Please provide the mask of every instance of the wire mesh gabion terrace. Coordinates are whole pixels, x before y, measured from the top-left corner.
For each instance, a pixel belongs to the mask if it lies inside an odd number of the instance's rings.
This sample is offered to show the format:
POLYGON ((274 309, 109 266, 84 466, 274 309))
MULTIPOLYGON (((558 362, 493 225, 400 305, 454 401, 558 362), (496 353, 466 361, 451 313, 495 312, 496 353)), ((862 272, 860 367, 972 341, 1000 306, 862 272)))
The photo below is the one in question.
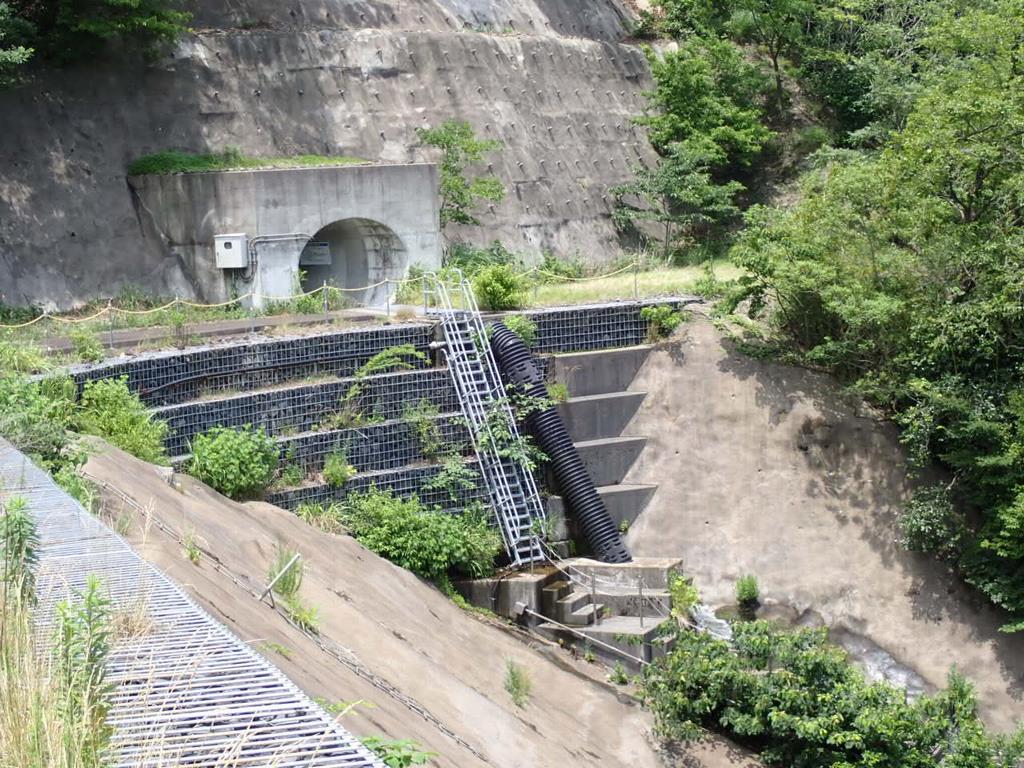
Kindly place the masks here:
POLYGON ((37 621, 44 630, 60 600, 75 600, 90 576, 99 577, 114 609, 145 610, 151 626, 143 636, 115 643, 108 660, 108 679, 114 686, 108 724, 113 727, 111 765, 120 768, 164 768, 168 766, 260 768, 351 768, 384 764, 290 682, 282 673, 197 606, 163 574, 136 554, 123 539, 89 514, 27 458, 0 437, 0 498, 23 497, 36 522, 40 542, 37 581, 37 621))

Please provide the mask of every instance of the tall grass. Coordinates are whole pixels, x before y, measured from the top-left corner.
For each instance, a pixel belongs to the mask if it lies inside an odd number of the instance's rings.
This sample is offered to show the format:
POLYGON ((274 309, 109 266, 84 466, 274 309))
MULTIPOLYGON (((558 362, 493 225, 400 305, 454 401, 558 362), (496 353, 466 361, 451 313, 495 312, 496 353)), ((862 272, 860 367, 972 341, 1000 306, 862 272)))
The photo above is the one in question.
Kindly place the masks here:
POLYGON ((98 579, 90 578, 81 601, 61 603, 57 609, 55 634, 48 638, 38 630, 32 619, 37 539, 35 525, 22 498, 11 497, 0 510, 0 555, 2 559, 2 589, 0 593, 0 767, 7 768, 101 768, 106 760, 110 731, 106 723, 110 689, 105 681, 106 659, 108 648, 108 601, 101 594, 98 579))

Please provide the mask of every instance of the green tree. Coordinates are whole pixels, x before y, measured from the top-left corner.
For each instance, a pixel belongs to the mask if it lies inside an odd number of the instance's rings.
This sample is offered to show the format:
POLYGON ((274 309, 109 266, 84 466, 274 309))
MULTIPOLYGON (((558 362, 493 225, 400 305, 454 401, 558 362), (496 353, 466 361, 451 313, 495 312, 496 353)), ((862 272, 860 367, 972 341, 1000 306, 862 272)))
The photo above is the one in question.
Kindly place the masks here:
POLYGON ((173 43, 185 30, 191 14, 174 9, 168 0, 9 0, 16 16, 33 26, 36 32, 39 50, 55 62, 63 64, 89 58, 99 53, 109 40, 118 39, 129 45, 138 47, 148 54, 154 54, 162 45, 173 43))
POLYGON ((774 81, 776 105, 781 108, 785 97, 780 62, 782 56, 796 51, 815 5, 811 0, 730 0, 731 12, 728 26, 738 38, 752 41, 762 46, 770 59, 774 81))
POLYGON ((772 135, 762 123, 756 100, 764 84, 763 78, 752 65, 746 63, 737 47, 729 41, 694 37, 681 43, 678 50, 659 56, 648 49, 647 54, 656 86, 648 96, 657 113, 638 119, 639 124, 648 125, 652 144, 659 153, 668 154, 675 143, 691 144, 692 151, 711 158, 716 166, 747 165, 772 135))
POLYGON ((956 561, 966 579, 1011 613, 1006 629, 1024 629, 1024 390, 1020 383, 1024 365, 1024 230, 1020 204, 1024 194, 1024 76, 1019 65, 1024 37, 1024 10, 1018 0, 991 0, 932 20, 921 60, 929 65, 917 75, 921 86, 902 128, 876 154, 841 153, 806 179, 804 200, 788 213, 753 209, 733 256, 749 271, 748 293, 773 308, 772 318, 811 364, 831 371, 893 414, 912 457, 920 464, 936 460, 953 475, 952 500, 958 512, 933 503, 908 508, 907 542, 956 561))
POLYGON ((20 43, 32 33, 31 26, 14 15, 9 5, 4 2, 0 2, 0 87, 8 86, 17 83, 20 79, 18 73, 19 68, 29 60, 34 52, 32 48, 26 46, 20 43))
POLYGON ((476 225, 480 223, 473 213, 481 201, 498 202, 504 198, 505 190, 499 179, 492 175, 467 176, 467 166, 481 161, 487 153, 498 149, 501 145, 497 140, 482 140, 477 138, 468 122, 449 120, 434 128, 416 130, 422 144, 439 148, 442 152, 440 185, 441 197, 440 219, 442 227, 449 223, 476 225))
POLYGON ((633 181, 616 187, 611 190, 617 201, 613 216, 618 227, 639 229, 642 222, 652 222, 660 227, 663 256, 667 259, 676 250, 692 242, 695 234, 710 225, 728 220, 738 214, 734 201, 735 195, 744 188, 736 181, 718 184, 712 179, 710 165, 713 155, 708 152, 702 154, 692 148, 692 144, 673 144, 666 155, 653 169, 637 167, 633 181))

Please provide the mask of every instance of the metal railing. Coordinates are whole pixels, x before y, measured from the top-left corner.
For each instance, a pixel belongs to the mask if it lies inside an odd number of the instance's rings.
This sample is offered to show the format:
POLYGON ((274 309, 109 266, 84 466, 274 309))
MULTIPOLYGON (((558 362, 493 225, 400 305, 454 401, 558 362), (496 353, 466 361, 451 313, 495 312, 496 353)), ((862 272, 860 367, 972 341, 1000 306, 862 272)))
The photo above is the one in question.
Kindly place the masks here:
POLYGON ((433 293, 438 307, 431 312, 440 317, 449 369, 472 442, 510 561, 516 565, 545 560, 533 523, 545 517, 537 486, 529 469, 509 454, 510 445, 522 442, 506 392, 488 342, 486 331, 469 282, 459 272, 459 281, 455 287, 461 307, 456 308, 448 285, 434 274, 429 274, 423 290, 433 293), (499 426, 503 435, 494 434, 499 426))

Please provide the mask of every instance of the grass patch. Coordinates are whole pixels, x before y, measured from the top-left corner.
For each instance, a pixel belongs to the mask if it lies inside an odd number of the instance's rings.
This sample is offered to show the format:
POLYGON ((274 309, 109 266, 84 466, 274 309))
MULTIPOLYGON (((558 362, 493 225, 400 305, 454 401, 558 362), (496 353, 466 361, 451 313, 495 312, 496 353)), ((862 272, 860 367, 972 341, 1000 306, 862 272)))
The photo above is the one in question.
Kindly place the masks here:
MULTIPOLYGON (((634 274, 630 269, 609 277, 583 282, 552 282, 537 285, 528 295, 529 306, 554 306, 566 304, 577 304, 657 296, 698 293, 698 284, 707 277, 704 265, 666 267, 643 270, 636 273, 636 294, 634 294, 634 274)), ((744 272, 726 260, 717 260, 713 266, 715 277, 719 282, 738 279, 744 272)))
POLYGON ((160 175, 176 173, 189 173, 260 168, 293 168, 361 164, 367 162, 359 158, 344 156, 329 156, 308 154, 278 157, 255 157, 244 155, 238 148, 229 148, 221 152, 197 154, 186 153, 175 150, 168 150, 140 157, 133 161, 128 168, 128 175, 160 175))
POLYGON ((526 670, 520 665, 509 659, 506 663, 506 672, 503 686, 517 707, 524 708, 529 700, 532 688, 532 683, 526 670))

